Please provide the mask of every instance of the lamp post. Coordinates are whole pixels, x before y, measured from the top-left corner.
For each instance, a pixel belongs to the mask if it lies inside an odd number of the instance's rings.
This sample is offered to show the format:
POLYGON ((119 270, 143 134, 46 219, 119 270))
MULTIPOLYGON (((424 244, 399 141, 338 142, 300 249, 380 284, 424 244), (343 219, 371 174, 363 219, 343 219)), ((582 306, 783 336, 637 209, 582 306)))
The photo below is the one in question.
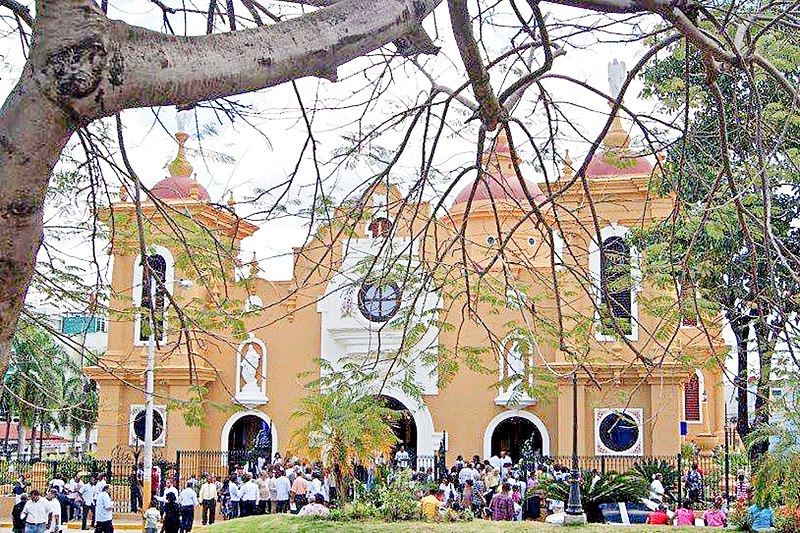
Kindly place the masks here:
POLYGON ((577 377, 578 367, 576 366, 572 379, 573 391, 573 407, 572 448, 570 489, 567 504, 565 510, 564 525, 581 525, 587 522, 581 499, 579 480, 580 475, 578 467, 577 441, 578 417, 577 401, 578 397, 577 390, 577 377))
MULTIPOLYGON (((152 274, 148 275, 147 288, 149 294, 148 303, 149 311, 148 315, 149 323, 148 350, 145 377, 145 424, 143 470, 143 507, 147 508, 152 497, 153 442, 153 413, 154 409, 153 402, 154 393, 155 329, 154 310, 155 286, 152 274)), ((147 274, 152 271, 148 267, 147 274)), ((149 260, 145 257, 144 261, 149 260)))

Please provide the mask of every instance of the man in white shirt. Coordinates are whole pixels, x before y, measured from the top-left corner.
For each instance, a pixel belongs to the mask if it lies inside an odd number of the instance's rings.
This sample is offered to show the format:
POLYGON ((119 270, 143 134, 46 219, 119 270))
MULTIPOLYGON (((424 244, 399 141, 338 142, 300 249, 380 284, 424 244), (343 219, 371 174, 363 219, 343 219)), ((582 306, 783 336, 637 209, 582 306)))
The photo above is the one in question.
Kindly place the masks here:
POLYGON ((79 491, 82 502, 82 530, 87 530, 87 520, 90 512, 92 516, 90 525, 94 529, 96 520, 95 501, 96 487, 94 477, 90 477, 89 481, 82 485, 79 491))
POLYGON ((284 470, 280 470, 280 474, 275 483, 276 492, 277 510, 278 513, 286 513, 289 509, 289 501, 290 497, 291 483, 286 475, 284 470))
POLYGON ((395 462, 397 466, 401 469, 405 469, 409 467, 410 463, 410 455, 406 450, 404 445, 401 445, 399 450, 395 453, 395 462))
POLYGON ((166 502, 166 497, 168 493, 173 493, 177 501, 179 494, 178 488, 174 487, 171 480, 166 480, 164 493, 162 498, 159 498, 159 501, 166 502))
POLYGON ((322 496, 322 485, 321 474, 318 472, 314 472, 312 475, 312 480, 309 485, 308 492, 309 495, 318 495, 322 496))
POLYGON ((458 479, 460 487, 463 488, 467 480, 474 480, 474 471, 472 468, 472 463, 467 463, 459 472, 458 479))
POLYGON ((95 493, 98 495, 102 492, 105 486, 107 486, 107 482, 104 474, 98 474, 97 479, 97 481, 95 489, 95 493))
POLYGON ((259 498, 259 486, 254 482, 250 473, 244 473, 244 479, 245 481, 240 489, 240 515, 243 517, 255 515, 255 511, 259 498))
POLYGON ((218 494, 217 487, 213 476, 209 476, 200 488, 200 495, 199 499, 202 506, 202 525, 213 524, 215 521, 216 503, 218 494))
POLYGON ((59 499, 56 496, 56 489, 52 489, 47 492, 46 499, 50 508, 51 516, 46 531, 49 533, 56 533, 60 530, 61 516, 61 507, 59 499))
POLYGON ((180 507, 180 525, 181 529, 184 533, 188 533, 192 530, 195 508, 198 504, 198 499, 194 489, 191 483, 187 483, 186 487, 181 491, 177 499, 177 502, 180 507))
POLYGON ((240 489, 237 483, 235 474, 231 474, 228 483, 228 490, 232 509, 230 518, 236 518, 239 516, 240 508, 240 489))
POLYGON ((69 521, 73 520, 76 516, 77 507, 79 503, 79 490, 82 484, 78 475, 77 474, 65 484, 65 489, 67 493, 68 504, 67 515, 69 521))
POLYGON ((324 505, 316 500, 316 497, 312 495, 309 498, 309 503, 302 507, 298 514, 300 516, 329 516, 329 509, 324 505))
POLYGON ((24 506, 21 516, 25 523, 25 533, 44 533, 50 526, 52 516, 52 512, 48 501, 42 498, 38 490, 32 490, 30 498, 24 506))
POLYGON ((108 492, 109 488, 108 484, 104 484, 101 491, 99 491, 95 501, 96 523, 95 533, 113 533, 113 527, 112 523, 113 517, 113 502, 108 492))

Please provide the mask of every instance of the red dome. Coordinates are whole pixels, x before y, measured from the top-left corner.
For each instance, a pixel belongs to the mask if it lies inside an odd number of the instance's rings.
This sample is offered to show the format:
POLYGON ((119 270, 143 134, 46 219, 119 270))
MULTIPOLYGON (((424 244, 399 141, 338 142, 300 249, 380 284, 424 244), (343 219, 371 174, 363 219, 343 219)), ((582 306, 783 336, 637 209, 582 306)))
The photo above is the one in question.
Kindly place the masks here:
POLYGON ((151 189, 152 196, 162 200, 189 200, 210 201, 210 197, 206 189, 196 181, 190 177, 182 176, 172 176, 162 180, 151 189))
MULTIPOLYGON (((492 200, 513 199, 521 205, 528 204, 528 198, 518 177, 507 178, 501 175, 484 175, 479 180, 471 201, 492 200)), ((543 202, 546 198, 537 184, 525 179, 525 186, 529 194, 537 204, 543 202)), ((473 184, 468 184, 457 196, 453 205, 468 202, 472 194, 473 184)))
POLYGON ((646 158, 637 156, 629 155, 612 156, 610 152, 604 152, 599 154, 595 154, 587 166, 585 173, 587 177, 611 177, 637 175, 637 176, 650 175, 653 170, 653 166, 646 158))

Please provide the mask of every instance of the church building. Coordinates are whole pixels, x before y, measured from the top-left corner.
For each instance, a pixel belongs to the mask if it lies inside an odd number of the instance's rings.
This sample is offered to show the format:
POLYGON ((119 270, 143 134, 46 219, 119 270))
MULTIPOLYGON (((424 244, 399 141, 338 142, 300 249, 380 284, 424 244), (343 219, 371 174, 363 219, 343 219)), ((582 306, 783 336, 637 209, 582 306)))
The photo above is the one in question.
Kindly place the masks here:
POLYGON ((318 225, 306 243, 294 250, 292 280, 264 280, 255 259, 250 265, 238 263, 241 241, 259 229, 237 215, 233 200, 218 205, 196 180, 183 149, 187 134, 178 133, 179 154, 169 166, 170 175, 151 189, 153 199, 141 202, 145 248, 140 247, 135 204, 124 189, 102 217, 111 232, 113 267, 107 350, 97 366, 86 369, 99 386, 98 456, 109 458, 117 447, 140 446, 144 437, 144 372, 150 335, 144 261, 163 283, 153 285, 156 350, 156 445, 165 458, 181 450, 239 450, 259 446, 285 455, 302 420, 293 417, 313 380, 360 366, 374 373, 372 391, 402 413, 396 436, 419 459, 433 456, 443 443, 450 457, 488 457, 505 448, 516 461, 523 444, 531 438, 536 454, 566 456, 572 451, 573 408, 577 413, 579 455, 632 456, 677 454, 685 440, 707 450, 723 441, 723 377, 716 362, 726 357, 719 324, 713 319, 687 313, 679 292, 651 281, 632 232, 664 220, 672 211, 674 198, 656 193, 660 170, 630 149, 630 137, 617 119, 580 180, 568 161, 560 176, 546 183, 517 178, 518 162, 504 132, 489 141, 479 178, 457 183, 452 200, 419 201, 385 181, 365 190, 361 199, 336 209, 334 218, 318 225))

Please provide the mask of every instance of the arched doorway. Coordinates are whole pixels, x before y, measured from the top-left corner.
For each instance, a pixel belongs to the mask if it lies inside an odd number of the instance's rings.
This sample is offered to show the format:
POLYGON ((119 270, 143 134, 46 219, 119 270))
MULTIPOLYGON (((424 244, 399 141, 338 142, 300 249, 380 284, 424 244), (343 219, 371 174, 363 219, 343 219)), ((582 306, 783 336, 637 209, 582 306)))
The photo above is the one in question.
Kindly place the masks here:
MULTIPOLYGON (((403 403, 396 399, 382 395, 378 398, 383 401, 385 406, 390 409, 399 412, 398 418, 394 421, 393 426, 394 432, 399 441, 395 448, 396 451, 402 444, 409 453, 412 459, 417 456, 417 426, 413 414, 403 403)), ((392 455, 395 455, 393 450, 392 455)))
POLYGON ((550 438, 546 426, 539 417, 527 410, 507 410, 494 417, 488 424, 484 433, 484 457, 488 458, 502 450, 506 450, 514 462, 519 461, 521 449, 527 440, 532 439, 532 450, 535 455, 550 456, 550 438))
POLYGON ((224 462, 231 466, 235 464, 247 464, 251 471, 266 462, 270 462, 275 451, 274 447, 277 440, 275 428, 269 417, 259 411, 252 410, 250 411, 237 413, 230 417, 223 427, 221 434, 221 450, 227 453, 224 462))
POLYGON ((497 425, 492 434, 491 441, 491 455, 498 455, 504 449, 514 462, 519 461, 522 448, 526 441, 533 437, 533 451, 535 455, 541 455, 542 451, 542 436, 532 421, 524 418, 515 416, 505 419, 497 425))

